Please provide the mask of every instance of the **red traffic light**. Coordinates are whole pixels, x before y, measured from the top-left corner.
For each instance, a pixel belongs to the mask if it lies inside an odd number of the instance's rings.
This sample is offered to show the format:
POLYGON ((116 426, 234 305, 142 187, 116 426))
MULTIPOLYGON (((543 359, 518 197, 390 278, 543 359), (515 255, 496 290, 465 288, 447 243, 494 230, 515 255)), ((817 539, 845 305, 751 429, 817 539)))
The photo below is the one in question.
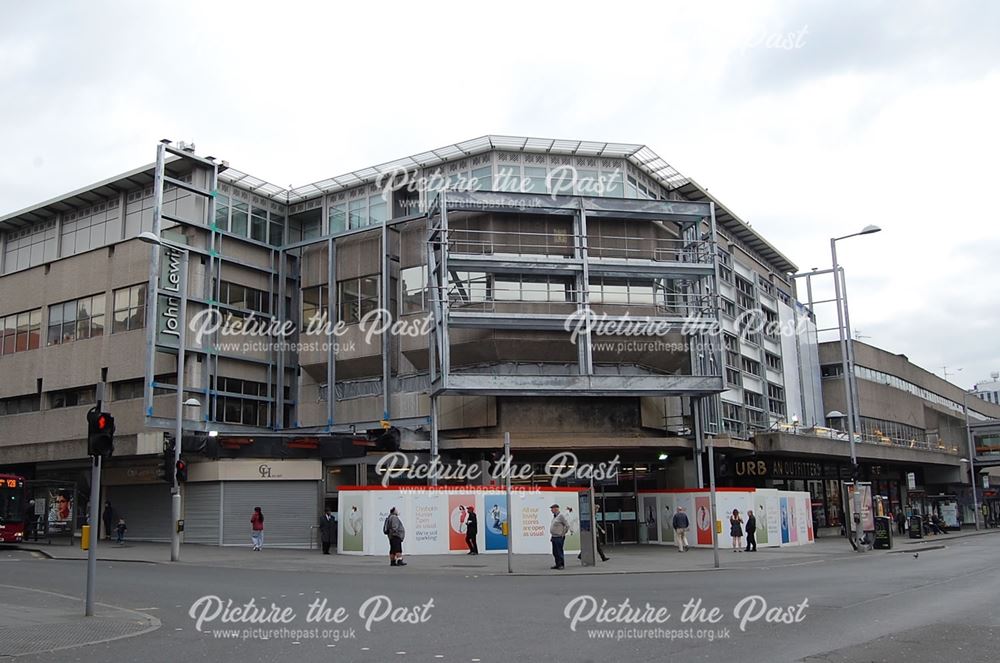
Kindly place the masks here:
POLYGON ((97 420, 97 428, 102 431, 106 429, 107 425, 107 417, 102 413, 97 420))

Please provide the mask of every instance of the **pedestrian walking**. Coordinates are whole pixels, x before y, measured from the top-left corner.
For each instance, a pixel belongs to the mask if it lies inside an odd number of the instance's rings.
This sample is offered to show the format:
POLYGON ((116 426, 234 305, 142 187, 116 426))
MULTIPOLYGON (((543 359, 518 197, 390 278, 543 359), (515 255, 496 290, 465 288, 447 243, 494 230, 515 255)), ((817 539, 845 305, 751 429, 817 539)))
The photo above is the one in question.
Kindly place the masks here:
POLYGON ((35 509, 35 502, 32 498, 28 503, 25 509, 24 516, 24 540, 27 541, 33 539, 36 541, 38 540, 38 529, 37 522, 38 518, 35 509))
POLYGON ((905 532, 906 521, 906 517, 902 510, 903 509, 897 509, 896 516, 897 531, 899 535, 903 535, 905 532))
POLYGON ((469 505, 467 509, 466 530, 466 542, 469 549, 468 555, 479 555, 477 540, 478 526, 478 518, 473 505, 469 505))
POLYGON ((738 509, 734 509, 730 518, 732 544, 733 548, 733 552, 742 552, 743 550, 742 544, 743 534, 743 520, 738 509))
POLYGON ((331 544, 335 537, 336 533, 336 524, 331 509, 326 508, 324 515, 321 519, 319 527, 322 546, 322 554, 329 554, 331 544))
POLYGON ((123 545, 125 541, 125 536, 127 529, 126 522, 124 518, 119 518, 116 528, 116 544, 123 545))
POLYGON ((110 501, 106 501, 102 515, 102 519, 104 527, 104 533, 107 540, 111 540, 114 521, 114 512, 110 501))
POLYGON ((390 566, 404 566, 408 564, 402 560, 402 544, 405 534, 405 529, 401 520, 398 516, 396 507, 392 507, 389 514, 385 520, 383 527, 384 534, 388 537, 389 543, 389 552, 390 566))
POLYGON ((250 520, 252 530, 251 535, 252 547, 252 551, 261 551, 263 543, 264 519, 261 507, 254 507, 254 511, 250 520))
POLYGON ((748 515, 746 523, 746 546, 745 550, 749 552, 757 552, 757 545, 755 535, 757 525, 755 517, 752 510, 748 510, 748 515))
POLYGON ((555 564, 551 567, 554 570, 561 570, 565 568, 564 551, 565 538, 569 531, 569 524, 566 518, 560 511, 558 504, 552 504, 550 507, 553 517, 550 527, 552 550, 555 564))
POLYGON ((687 531, 689 527, 689 519, 683 507, 678 507, 672 519, 672 526, 674 530, 675 545, 677 546, 678 552, 683 552, 687 551, 689 547, 687 539, 687 531))

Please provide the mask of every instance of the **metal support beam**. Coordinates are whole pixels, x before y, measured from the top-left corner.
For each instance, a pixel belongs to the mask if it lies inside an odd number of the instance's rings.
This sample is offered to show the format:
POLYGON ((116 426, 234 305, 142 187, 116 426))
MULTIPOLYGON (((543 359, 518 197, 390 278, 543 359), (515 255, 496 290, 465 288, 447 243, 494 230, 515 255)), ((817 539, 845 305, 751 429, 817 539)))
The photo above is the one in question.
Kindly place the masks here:
MULTIPOLYGON (((439 419, 438 396, 431 394, 430 398, 431 404, 431 461, 432 465, 436 465, 436 463, 439 459, 439 419)), ((431 476, 431 485, 438 485, 437 473, 432 471, 431 476)))
MULTIPOLYGON (((327 384, 327 428, 332 427, 336 420, 336 370, 335 337, 328 336, 323 340, 326 344, 327 364, 326 370, 327 384)), ((327 312, 326 321, 332 330, 338 318, 338 309, 336 305, 336 242, 331 238, 327 238, 327 312)))
POLYGON ((391 404, 390 398, 391 380, 391 349, 392 335, 388 330, 396 311, 390 311, 391 293, 391 271, 389 231, 387 224, 383 221, 381 228, 381 272, 380 305, 382 321, 386 329, 381 335, 382 387, 382 420, 389 420, 391 404))
MULTIPOLYGON (((158 296, 157 295, 161 248, 154 245, 150 247, 150 263, 148 279, 146 303, 146 361, 144 387, 144 417, 146 421, 153 415, 153 385, 155 367, 158 296)), ((165 161, 168 141, 161 141, 157 147, 156 159, 154 171, 152 233, 157 237, 161 236, 164 175, 165 161)))
MULTIPOLYGON (((587 234, 587 211, 581 199, 579 212, 574 219, 574 249, 575 257, 581 261, 582 270, 577 277, 577 310, 583 317, 589 309, 590 302, 589 293, 589 264, 587 234)), ((593 375, 593 350, 591 329, 588 321, 584 326, 582 332, 577 338, 579 370, 581 375, 593 375)), ((581 320, 588 320, 585 316, 581 320)))

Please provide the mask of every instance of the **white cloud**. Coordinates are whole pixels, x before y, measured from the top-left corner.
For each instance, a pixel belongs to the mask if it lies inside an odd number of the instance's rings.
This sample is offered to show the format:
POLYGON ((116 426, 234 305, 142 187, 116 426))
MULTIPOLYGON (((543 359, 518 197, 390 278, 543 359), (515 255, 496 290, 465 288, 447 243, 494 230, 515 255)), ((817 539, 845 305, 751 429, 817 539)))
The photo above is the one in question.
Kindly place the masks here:
POLYGON ((803 269, 829 266, 829 238, 876 222, 884 233, 842 243, 841 257, 850 281, 852 322, 875 343, 928 367, 962 365, 968 383, 1000 368, 1000 347, 989 333, 1000 328, 997 300, 997 213, 982 200, 995 188, 1000 140, 1000 50, 991 30, 1000 9, 987 3, 737 3, 505 3, 501 6, 460 3, 110 3, 5 6, 0 24, 0 83, 7 101, 0 110, 0 207, 5 213, 152 160, 159 138, 196 141, 200 149, 281 186, 297 185, 490 132, 647 143, 680 171, 699 180, 803 269), (797 34, 799 48, 765 48, 785 44, 797 34))

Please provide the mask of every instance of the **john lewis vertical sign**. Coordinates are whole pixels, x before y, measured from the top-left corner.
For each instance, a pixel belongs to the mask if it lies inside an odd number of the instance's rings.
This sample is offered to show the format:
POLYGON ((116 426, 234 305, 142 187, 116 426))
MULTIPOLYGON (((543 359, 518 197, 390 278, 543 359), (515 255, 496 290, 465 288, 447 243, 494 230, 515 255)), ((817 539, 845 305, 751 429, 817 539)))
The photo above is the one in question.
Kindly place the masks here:
POLYGON ((180 250, 164 246, 163 255, 160 263, 161 269, 157 297, 157 345, 161 347, 177 348, 179 344, 180 324, 181 271, 183 258, 180 250))

